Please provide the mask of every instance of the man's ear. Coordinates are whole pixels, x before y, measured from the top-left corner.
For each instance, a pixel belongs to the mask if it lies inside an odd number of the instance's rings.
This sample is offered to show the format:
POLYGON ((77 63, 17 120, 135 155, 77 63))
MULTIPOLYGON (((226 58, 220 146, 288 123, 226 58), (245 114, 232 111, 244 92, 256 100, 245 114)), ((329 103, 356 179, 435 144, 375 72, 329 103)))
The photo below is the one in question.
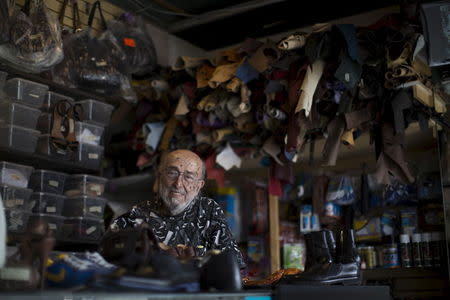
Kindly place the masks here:
POLYGON ((199 183, 199 190, 202 189, 205 184, 205 180, 200 180, 199 183))

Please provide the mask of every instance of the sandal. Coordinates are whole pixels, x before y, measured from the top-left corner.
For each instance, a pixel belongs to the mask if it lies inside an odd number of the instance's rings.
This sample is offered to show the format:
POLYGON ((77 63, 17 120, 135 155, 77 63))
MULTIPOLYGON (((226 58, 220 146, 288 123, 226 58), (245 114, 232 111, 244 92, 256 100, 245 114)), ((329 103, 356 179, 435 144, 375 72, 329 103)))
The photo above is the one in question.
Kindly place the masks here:
POLYGON ((51 123, 50 137, 53 145, 57 148, 64 150, 66 149, 67 145, 66 137, 68 133, 69 127, 67 112, 68 108, 72 105, 69 101, 65 100, 60 100, 62 101, 57 102, 54 107, 52 112, 51 123))
POLYGON ((72 151, 76 151, 78 147, 79 142, 77 141, 77 137, 75 131, 75 121, 79 122, 82 120, 83 116, 83 109, 81 105, 79 104, 73 104, 67 111, 68 121, 68 125, 69 129, 67 134, 66 139, 68 146, 72 151))

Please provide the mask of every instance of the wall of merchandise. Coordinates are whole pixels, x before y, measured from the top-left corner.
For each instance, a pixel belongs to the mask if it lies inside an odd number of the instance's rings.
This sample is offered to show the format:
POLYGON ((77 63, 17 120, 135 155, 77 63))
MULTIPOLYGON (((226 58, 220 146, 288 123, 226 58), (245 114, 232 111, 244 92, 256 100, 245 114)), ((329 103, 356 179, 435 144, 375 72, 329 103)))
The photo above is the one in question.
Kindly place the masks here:
MULTIPOLYGON (((87 25, 89 12, 91 7, 95 0, 78 0, 80 19, 83 27, 87 25)), ((122 14, 125 11, 103 0, 101 3, 104 16, 107 21, 116 17, 122 14)), ((58 17, 60 10, 62 6, 63 0, 44 0, 45 3, 50 12, 56 17, 58 17)), ((72 27, 72 17, 73 13, 72 9, 71 0, 69 0, 69 3, 66 8, 64 20, 63 22, 65 26, 72 27)), ((101 27, 100 19, 97 13, 94 20, 93 27, 94 31, 99 31, 101 27)), ((16 5, 23 6, 26 0, 15 0, 16 5)))

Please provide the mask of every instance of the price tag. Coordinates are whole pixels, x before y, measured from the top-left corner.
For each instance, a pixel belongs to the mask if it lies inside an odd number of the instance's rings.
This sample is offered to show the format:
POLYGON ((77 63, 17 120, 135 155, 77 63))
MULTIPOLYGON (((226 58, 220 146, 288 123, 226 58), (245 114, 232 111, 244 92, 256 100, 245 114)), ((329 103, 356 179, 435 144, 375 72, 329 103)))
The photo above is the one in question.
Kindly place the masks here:
POLYGON ((89 235, 96 231, 98 229, 94 226, 92 226, 87 229, 86 230, 86 234, 89 235))
POLYGON ((50 206, 46 208, 46 212, 49 213, 55 213, 56 211, 56 207, 52 206, 50 206))
POLYGON ((58 186, 59 188, 59 182, 54 180, 50 180, 49 183, 49 185, 57 188, 58 186))
POLYGON ((94 212, 101 213, 102 211, 101 206, 92 206, 90 207, 89 208, 89 212, 92 212, 90 213, 94 212))
POLYGON ((124 45, 125 45, 129 47, 134 47, 132 48, 136 47, 136 43, 135 39, 129 38, 125 38, 123 39, 124 45))
POLYGON ((93 159, 97 160, 99 157, 100 156, 96 153, 89 153, 88 156, 89 159, 93 159))

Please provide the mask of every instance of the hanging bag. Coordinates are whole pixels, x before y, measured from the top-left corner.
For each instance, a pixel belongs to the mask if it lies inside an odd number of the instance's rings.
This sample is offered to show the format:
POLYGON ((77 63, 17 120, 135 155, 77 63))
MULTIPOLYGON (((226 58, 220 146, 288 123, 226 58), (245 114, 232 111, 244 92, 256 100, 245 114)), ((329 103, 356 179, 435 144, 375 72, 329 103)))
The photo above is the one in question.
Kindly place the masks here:
POLYGON ((60 31, 60 27, 58 21, 49 14, 43 0, 26 0, 22 10, 15 9, 10 19, 9 42, 0 46, 0 58, 17 69, 24 70, 35 73, 38 73, 49 69, 61 61, 63 57, 62 46, 62 41, 60 31))
POLYGON ((106 22, 101 9, 101 3, 98 1, 94 3, 89 16, 87 29, 78 31, 75 24, 73 29, 77 32, 64 39, 64 51, 66 58, 62 65, 58 66, 54 73, 56 81, 62 81, 71 86, 88 90, 103 94, 110 95, 121 96, 127 100, 132 102, 136 102, 136 97, 131 87, 130 79, 125 70, 125 54, 110 31, 107 29, 106 22), (103 32, 99 38, 94 36, 92 28, 95 14, 98 9, 103 32))
POLYGON ((141 74, 150 73, 156 66, 156 51, 151 37, 142 30, 145 25, 142 21, 137 19, 133 15, 126 13, 121 16, 118 20, 111 20, 107 22, 108 29, 110 30, 122 48, 126 55, 126 65, 129 73, 134 74, 141 74))
POLYGON ((0 45, 9 41, 10 22, 9 11, 8 2, 7 0, 4 0, 0 1, 0 45))

